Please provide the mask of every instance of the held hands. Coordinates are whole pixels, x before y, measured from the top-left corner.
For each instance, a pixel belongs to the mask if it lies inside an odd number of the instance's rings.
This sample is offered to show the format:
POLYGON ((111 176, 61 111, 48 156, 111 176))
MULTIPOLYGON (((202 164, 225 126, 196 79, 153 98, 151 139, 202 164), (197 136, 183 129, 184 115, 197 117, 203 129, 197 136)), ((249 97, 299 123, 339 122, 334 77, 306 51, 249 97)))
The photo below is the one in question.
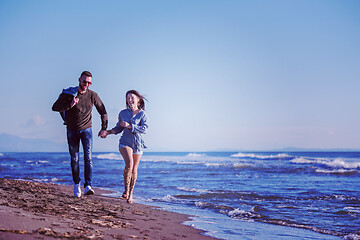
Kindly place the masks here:
POLYGON ((107 136, 108 135, 109 135, 108 131, 104 130, 100 130, 98 134, 98 136, 102 138, 106 138, 107 136))
MULTIPOLYGON (((98 134, 98 136, 102 138, 106 138, 109 134, 115 134, 114 130, 108 130, 110 131, 104 130, 100 130, 98 134)), ((120 121, 120 126, 126 128, 132 129, 132 125, 127 122, 123 121, 121 123, 120 121)))

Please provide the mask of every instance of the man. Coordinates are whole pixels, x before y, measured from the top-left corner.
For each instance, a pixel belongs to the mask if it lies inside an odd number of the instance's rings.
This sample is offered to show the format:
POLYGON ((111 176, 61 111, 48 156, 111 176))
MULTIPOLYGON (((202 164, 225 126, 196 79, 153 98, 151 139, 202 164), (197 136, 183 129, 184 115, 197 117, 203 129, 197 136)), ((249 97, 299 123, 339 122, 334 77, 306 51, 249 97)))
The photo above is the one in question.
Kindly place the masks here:
POLYGON ((71 160, 72 175, 74 183, 74 195, 77 197, 81 197, 79 159, 79 151, 80 139, 83 147, 84 157, 84 176, 85 180, 84 187, 85 188, 84 195, 90 195, 95 193, 91 186, 92 171, 93 165, 91 156, 92 152, 92 144, 93 140, 92 131, 92 109, 94 105, 101 116, 101 129, 98 136, 103 137, 106 132, 108 122, 107 113, 105 107, 97 93, 89 89, 89 87, 92 83, 92 74, 87 71, 83 71, 79 79, 79 85, 76 87, 72 87, 63 90, 59 97, 52 107, 52 110, 60 112, 61 116, 63 117, 64 123, 67 127, 67 138, 71 160))

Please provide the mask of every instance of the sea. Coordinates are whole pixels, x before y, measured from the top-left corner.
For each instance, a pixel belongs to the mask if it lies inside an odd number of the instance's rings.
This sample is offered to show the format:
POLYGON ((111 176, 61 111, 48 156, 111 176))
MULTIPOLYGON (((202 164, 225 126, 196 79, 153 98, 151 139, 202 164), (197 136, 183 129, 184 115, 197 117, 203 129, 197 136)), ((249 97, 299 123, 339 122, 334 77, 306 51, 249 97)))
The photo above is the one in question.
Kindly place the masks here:
MULTIPOLYGON (((141 160, 138 172, 138 178, 134 192, 134 202, 160 207, 165 210, 187 214, 193 216, 185 224, 205 231, 204 234, 221 239, 360 239, 360 152, 145 152, 141 160)), ((2 152, 0 156, 0 178, 19 179, 31 181, 72 185, 69 153, 12 153, 2 152)), ((93 186, 114 191, 112 197, 120 197, 123 190, 123 173, 124 163, 119 152, 93 152, 93 186)), ((81 161, 81 175, 83 172, 83 162, 81 161)))

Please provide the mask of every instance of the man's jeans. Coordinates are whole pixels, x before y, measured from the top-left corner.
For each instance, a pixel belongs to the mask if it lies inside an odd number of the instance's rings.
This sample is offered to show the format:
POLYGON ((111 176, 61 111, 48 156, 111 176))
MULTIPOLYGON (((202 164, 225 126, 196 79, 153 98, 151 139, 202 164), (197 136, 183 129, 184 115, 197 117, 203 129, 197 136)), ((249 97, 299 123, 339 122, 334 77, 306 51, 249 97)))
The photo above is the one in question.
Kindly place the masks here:
POLYGON ((92 128, 88 128, 83 130, 73 130, 67 129, 67 139, 69 148, 69 152, 71 157, 71 165, 73 180, 75 184, 79 184, 81 180, 79 176, 80 175, 79 162, 79 151, 80 139, 83 146, 84 158, 84 166, 85 170, 84 172, 85 182, 84 187, 91 185, 92 171, 93 165, 91 157, 92 151, 92 144, 93 140, 92 133, 92 128))

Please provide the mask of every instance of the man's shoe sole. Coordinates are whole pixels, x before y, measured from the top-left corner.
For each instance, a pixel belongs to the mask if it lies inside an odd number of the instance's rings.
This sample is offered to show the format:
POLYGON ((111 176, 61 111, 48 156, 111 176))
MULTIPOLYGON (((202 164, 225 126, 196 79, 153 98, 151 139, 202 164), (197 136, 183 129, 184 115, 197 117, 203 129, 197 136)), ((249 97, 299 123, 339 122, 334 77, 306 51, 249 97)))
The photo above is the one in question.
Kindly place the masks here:
POLYGON ((85 193, 83 194, 86 195, 93 195, 95 193, 94 190, 90 190, 85 193))

